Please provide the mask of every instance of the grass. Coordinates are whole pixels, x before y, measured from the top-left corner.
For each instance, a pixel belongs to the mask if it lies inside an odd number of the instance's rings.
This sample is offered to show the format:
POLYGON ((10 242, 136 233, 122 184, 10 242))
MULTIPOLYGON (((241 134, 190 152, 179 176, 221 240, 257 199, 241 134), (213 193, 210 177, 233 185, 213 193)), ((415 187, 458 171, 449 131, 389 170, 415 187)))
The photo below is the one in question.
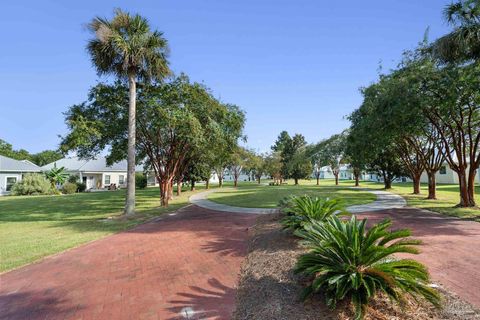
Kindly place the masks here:
POLYGON ((208 199, 218 203, 239 207, 276 208, 280 200, 287 196, 294 195, 304 195, 306 194, 321 197, 340 198, 346 206, 369 203, 375 200, 375 195, 364 191, 347 188, 351 185, 343 185, 336 187, 330 180, 321 180, 321 185, 317 186, 314 181, 300 181, 300 185, 293 185, 292 180, 289 185, 273 186, 259 185, 255 183, 240 182, 238 189, 230 188, 225 188, 209 195, 208 199))
MULTIPOLYGON (((476 208, 460 208, 454 207, 460 202, 459 193, 459 189, 458 185, 450 184, 437 184, 437 200, 430 200, 426 199, 428 192, 428 184, 421 184, 421 195, 412 195, 413 189, 412 183, 394 183, 390 191, 402 196, 406 199, 409 206, 426 209, 432 211, 440 213, 445 215, 452 216, 464 219, 468 219, 480 221, 480 209, 476 208)), ((383 184, 368 182, 360 184, 365 187, 374 188, 378 189, 383 188, 383 184)), ((477 203, 480 203, 480 186, 477 185, 475 193, 477 203)))
MULTIPOLYGON (((299 186, 293 185, 291 180, 289 185, 283 186, 272 186, 258 185, 250 183, 240 183, 238 189, 227 188, 209 195, 209 199, 215 202, 230 205, 244 207, 273 208, 277 206, 279 200, 288 195, 300 195, 307 194, 316 195, 320 197, 330 197, 334 198, 339 197, 344 199, 346 205, 363 204, 373 201, 375 196, 365 191, 352 190, 347 187, 353 186, 354 182, 350 180, 341 180, 339 186, 335 187, 333 179, 322 179, 319 186, 315 186, 315 181, 301 181, 299 186)), ((455 207, 459 202, 459 190, 458 185, 448 184, 441 184, 437 185, 437 200, 427 200, 428 188, 427 184, 421 184, 421 195, 412 195, 413 190, 412 183, 394 183, 390 192, 398 194, 402 196, 406 199, 409 206, 426 209, 446 215, 460 218, 480 221, 480 209, 476 208, 459 208, 455 207)), ((375 189, 383 189, 383 183, 369 182, 361 182, 360 187, 375 189)), ((480 203, 480 186, 476 187, 477 202, 480 203)))
MULTIPOLYGON (((136 215, 128 219, 119 219, 114 217, 121 214, 123 209, 125 190, 107 192, 87 193, 53 196, 24 196, 20 197, 10 196, 0 197, 0 273, 32 262, 41 258, 132 227, 149 219, 167 212, 173 211, 188 204, 188 199, 192 192, 185 192, 179 197, 174 197, 168 208, 159 208, 159 189, 154 187, 136 191, 136 215), (105 220, 109 217, 115 218, 105 220)), ((199 185, 198 191, 203 191, 199 185)))

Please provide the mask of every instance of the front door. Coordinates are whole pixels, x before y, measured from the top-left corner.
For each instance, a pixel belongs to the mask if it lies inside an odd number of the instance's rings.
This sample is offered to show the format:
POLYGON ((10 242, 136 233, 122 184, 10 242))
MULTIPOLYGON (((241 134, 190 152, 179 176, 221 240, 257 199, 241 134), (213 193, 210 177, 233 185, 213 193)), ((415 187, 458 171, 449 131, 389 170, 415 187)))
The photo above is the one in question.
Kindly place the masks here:
POLYGON ((87 189, 91 189, 95 188, 95 184, 94 177, 92 176, 87 176, 86 179, 86 187, 87 189))

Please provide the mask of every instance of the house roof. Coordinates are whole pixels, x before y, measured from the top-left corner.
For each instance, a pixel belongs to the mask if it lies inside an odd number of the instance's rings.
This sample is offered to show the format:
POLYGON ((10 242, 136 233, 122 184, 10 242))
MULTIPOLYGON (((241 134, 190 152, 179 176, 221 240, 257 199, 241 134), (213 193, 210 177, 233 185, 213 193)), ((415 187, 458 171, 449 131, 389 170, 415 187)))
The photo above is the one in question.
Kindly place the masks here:
MULTIPOLYGON (((117 171, 122 172, 127 172, 127 161, 125 160, 115 163, 109 167, 105 157, 99 157, 101 158, 87 160, 76 157, 72 157, 70 158, 64 158, 41 167, 42 170, 49 170, 56 166, 57 168, 64 167, 68 171, 96 172, 113 172, 117 171)), ((136 166, 136 171, 139 172, 143 171, 143 167, 139 165, 136 166)))
POLYGON ((39 172, 41 171, 40 167, 27 160, 17 160, 0 155, 0 172, 39 172))

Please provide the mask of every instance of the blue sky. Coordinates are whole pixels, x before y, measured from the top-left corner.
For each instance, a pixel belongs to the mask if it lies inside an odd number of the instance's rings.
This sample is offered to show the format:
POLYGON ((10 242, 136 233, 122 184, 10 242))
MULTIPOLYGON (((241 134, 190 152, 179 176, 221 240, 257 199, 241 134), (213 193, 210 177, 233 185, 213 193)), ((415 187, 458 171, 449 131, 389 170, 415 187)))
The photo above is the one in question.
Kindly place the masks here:
POLYGON ((65 133, 63 112, 71 105, 85 100, 89 87, 95 84, 99 79, 91 65, 85 49, 86 42, 90 36, 83 26, 95 15, 112 17, 113 8, 117 7, 146 16, 154 28, 162 31, 169 42, 171 67, 176 72, 186 72, 194 81, 204 81, 223 101, 237 104, 247 112, 246 132, 249 146, 261 151, 267 151, 281 129, 304 134, 309 142, 314 142, 343 130, 349 123, 343 118, 360 105, 361 99, 358 89, 376 80, 380 61, 386 70, 397 63, 404 49, 411 49, 422 39, 426 28, 430 26, 430 38, 434 39, 450 30, 442 19, 441 10, 451 1, 435 0, 310 1, 256 0, 228 1, 222 0, 158 1, 9 1, 2 4, 0 63, 0 137, 13 145, 34 152, 57 147, 59 142, 58 136, 65 133))

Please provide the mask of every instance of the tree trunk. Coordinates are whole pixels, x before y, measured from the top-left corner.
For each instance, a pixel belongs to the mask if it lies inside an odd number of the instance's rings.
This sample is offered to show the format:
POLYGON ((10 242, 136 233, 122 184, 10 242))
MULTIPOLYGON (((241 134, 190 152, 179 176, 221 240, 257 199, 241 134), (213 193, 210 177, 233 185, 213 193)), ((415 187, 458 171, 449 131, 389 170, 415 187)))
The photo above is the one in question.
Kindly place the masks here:
POLYGON ((168 190, 169 191, 168 194, 168 200, 172 200, 173 198, 173 189, 174 183, 173 179, 171 179, 168 190))
POLYGON ((436 175, 435 177, 436 172, 434 171, 427 172, 428 180, 428 195, 427 199, 435 200, 436 198, 436 175))
POLYGON ((316 179, 316 183, 317 187, 319 184, 319 178, 320 180, 319 175, 317 175, 316 179))
POLYGON ((210 189, 209 188, 209 177, 206 181, 206 190, 210 189))
POLYGON ((234 177, 234 187, 237 188, 238 186, 238 178, 236 177, 234 177))
POLYGON ((128 132, 127 167, 127 189, 125 207, 124 211, 125 215, 133 215, 135 212, 135 156, 136 132, 136 84, 134 75, 129 75, 129 107, 128 132))
POLYGON ((355 182, 355 187, 358 187, 359 185, 359 174, 354 174, 355 182))
POLYGON ((166 179, 162 179, 160 182, 159 186, 160 188, 161 206, 164 207, 168 207, 169 199, 169 187, 170 185, 166 179))
POLYGON ((219 187, 222 188, 223 186, 223 178, 220 178, 219 176, 219 187))
POLYGON ((334 173, 335 179, 335 185, 339 186, 337 185, 339 185, 339 180, 338 173, 334 173))
POLYGON ((467 179, 465 172, 465 170, 459 170, 461 171, 457 171, 458 179, 459 177, 460 198, 460 203, 456 206, 461 207, 469 207, 470 199, 468 190, 467 179))
POLYGON ((385 189, 391 189, 392 187, 392 183, 391 178, 387 177, 384 177, 384 183, 385 189))
POLYGON ((294 178, 295 185, 298 185, 298 178, 294 178))
POLYGON ((416 175, 412 177, 413 183, 413 194, 420 194, 420 176, 418 175, 416 175))
POLYGON ((475 197, 475 183, 476 171, 471 165, 469 172, 467 183, 467 190, 469 198, 469 207, 474 207, 476 206, 475 197))
POLYGON ((193 191, 195 191, 195 181, 193 178, 191 181, 191 186, 190 190, 193 191))
POLYGON ((179 179, 177 182, 177 190, 176 194, 177 196, 181 196, 182 192, 182 188, 183 184, 182 179, 179 179))
POLYGON ((261 176, 259 176, 257 180, 259 185, 260 183, 261 185, 261 176))

